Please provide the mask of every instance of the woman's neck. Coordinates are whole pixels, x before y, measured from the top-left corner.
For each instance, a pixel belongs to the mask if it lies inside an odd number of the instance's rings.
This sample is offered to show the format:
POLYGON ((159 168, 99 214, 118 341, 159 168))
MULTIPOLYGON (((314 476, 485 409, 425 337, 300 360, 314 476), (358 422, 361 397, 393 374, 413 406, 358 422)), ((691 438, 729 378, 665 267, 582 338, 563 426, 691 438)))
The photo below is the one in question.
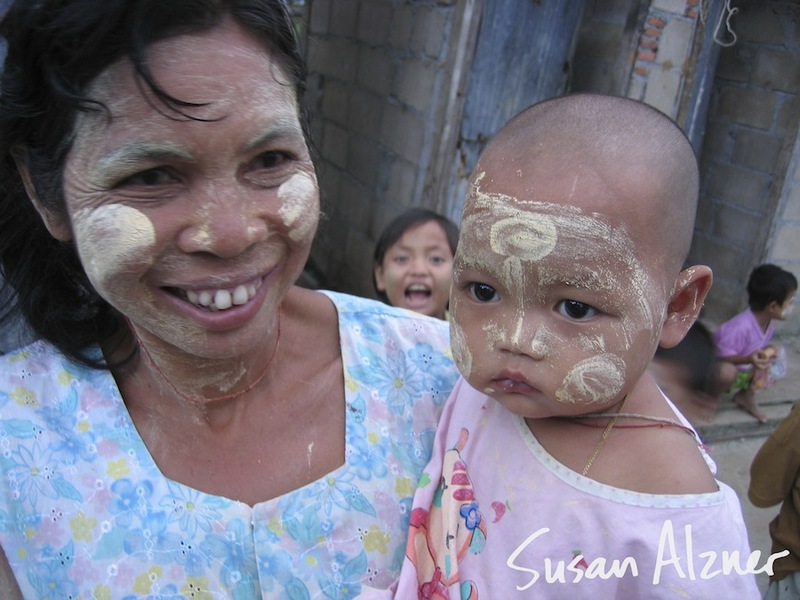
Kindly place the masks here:
POLYGON ((262 387, 269 384, 269 375, 274 369, 281 339, 280 310, 277 325, 271 335, 265 336, 263 344, 245 354, 222 359, 206 358, 187 353, 148 334, 141 335, 131 326, 130 331, 134 332, 131 340, 139 354, 131 363, 113 371, 129 409, 134 405, 146 411, 165 412, 171 406, 190 419, 192 415, 207 422, 213 414, 223 415, 230 412, 229 406, 235 406, 251 395, 263 397, 262 387))

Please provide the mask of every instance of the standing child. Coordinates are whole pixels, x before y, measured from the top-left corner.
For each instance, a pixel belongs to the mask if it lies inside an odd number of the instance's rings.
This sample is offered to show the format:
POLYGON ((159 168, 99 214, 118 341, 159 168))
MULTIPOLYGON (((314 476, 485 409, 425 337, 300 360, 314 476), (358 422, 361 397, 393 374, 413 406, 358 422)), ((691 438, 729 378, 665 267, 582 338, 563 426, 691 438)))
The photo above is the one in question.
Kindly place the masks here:
POLYGON ((395 595, 399 598, 625 598, 749 599, 758 597, 745 527, 735 491, 714 479, 713 464, 689 425, 658 388, 646 370, 657 346, 677 345, 696 318, 713 278, 705 265, 681 269, 690 247, 697 196, 698 174, 692 148, 678 127, 655 109, 625 98, 576 94, 543 102, 519 114, 487 145, 471 177, 462 220, 451 295, 451 334, 454 357, 463 376, 446 404, 430 461, 414 499, 406 561, 395 595))
POLYGON ((765 264, 755 268, 751 273, 747 287, 749 308, 716 328, 714 338, 718 360, 716 368, 717 396, 726 390, 734 392, 733 401, 763 423, 768 420, 756 401, 756 392, 770 386, 774 380, 785 375, 786 364, 784 348, 770 344, 775 328, 775 320, 785 320, 791 314, 798 281, 793 274, 773 264, 765 264))
POLYGON ((385 227, 376 245, 374 257, 374 285, 379 298, 389 304, 441 319, 445 319, 448 304, 454 257, 459 235, 458 227, 450 220, 432 211, 422 208, 412 208, 398 216, 385 227))

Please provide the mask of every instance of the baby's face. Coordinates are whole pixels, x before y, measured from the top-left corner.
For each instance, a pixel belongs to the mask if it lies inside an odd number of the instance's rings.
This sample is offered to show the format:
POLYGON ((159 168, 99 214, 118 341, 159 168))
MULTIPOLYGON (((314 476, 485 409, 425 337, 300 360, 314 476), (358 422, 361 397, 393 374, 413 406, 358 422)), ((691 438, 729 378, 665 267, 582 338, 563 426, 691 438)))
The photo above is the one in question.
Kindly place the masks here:
POLYGON ((478 175, 466 200, 455 264, 451 300, 451 327, 454 356, 462 373, 472 386, 497 399, 513 412, 531 418, 577 414, 600 410, 620 400, 642 375, 657 345, 670 291, 664 288, 665 277, 653 277, 621 219, 593 212, 590 207, 613 205, 614 190, 591 184, 585 190, 580 180, 553 179, 554 184, 535 190, 520 187, 521 193, 536 195, 533 199, 483 191, 478 175))

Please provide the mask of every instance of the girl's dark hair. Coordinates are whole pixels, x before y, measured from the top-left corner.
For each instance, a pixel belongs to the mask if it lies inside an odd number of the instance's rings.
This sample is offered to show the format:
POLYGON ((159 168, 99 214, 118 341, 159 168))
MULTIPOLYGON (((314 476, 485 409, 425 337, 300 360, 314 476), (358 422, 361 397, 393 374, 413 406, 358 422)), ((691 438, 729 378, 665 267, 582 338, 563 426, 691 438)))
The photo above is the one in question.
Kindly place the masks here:
POLYGON ((796 291, 798 286, 797 279, 792 273, 772 264, 764 264, 757 267, 751 272, 747 287, 749 308, 757 312, 765 309, 773 301, 783 305, 791 293, 796 291))
POLYGON ((300 119, 307 141, 309 128, 304 102, 306 72, 289 11, 283 0, 16 0, 0 24, 0 35, 7 41, 7 54, 0 84, 0 268, 5 283, 16 291, 18 303, 0 308, 0 325, 19 310, 37 337, 45 338, 70 358, 93 367, 104 368, 103 361, 91 356, 91 346, 111 338, 120 326, 120 315, 100 297, 89 282, 73 244, 60 242, 51 237, 25 191, 13 157, 25 161, 38 199, 46 210, 66 218, 62 173, 72 143, 73 128, 78 112, 108 111, 101 103, 86 96, 86 87, 110 65, 123 57, 129 57, 142 84, 156 95, 159 110, 175 119, 192 119, 185 111, 191 105, 169 95, 153 80, 145 55, 149 45, 164 38, 210 29, 228 17, 263 42, 288 73, 296 92, 300 119))
MULTIPOLYGON (((435 212, 425 208, 411 208, 394 218, 383 230, 376 244, 374 255, 374 266, 381 266, 388 250, 409 230, 431 221, 438 223, 445 232, 451 252, 455 255, 458 242, 459 232, 458 226, 447 218, 435 212)), ((388 303, 388 298, 385 293, 377 289, 376 281, 373 274, 373 284, 376 294, 383 302, 388 303)))

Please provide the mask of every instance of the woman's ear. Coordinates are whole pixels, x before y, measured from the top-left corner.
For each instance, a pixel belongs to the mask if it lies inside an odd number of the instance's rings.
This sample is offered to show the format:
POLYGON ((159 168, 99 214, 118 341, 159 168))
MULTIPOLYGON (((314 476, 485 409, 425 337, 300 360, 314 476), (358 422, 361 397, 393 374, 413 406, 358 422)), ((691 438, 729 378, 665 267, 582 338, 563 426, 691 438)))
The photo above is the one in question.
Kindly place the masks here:
POLYGON ((697 318, 703 306, 704 301, 712 285, 713 277, 711 269, 706 266, 698 265, 686 269, 679 274, 667 308, 667 312, 660 339, 660 345, 664 348, 670 348, 675 346, 681 341, 697 318))
POLYGON ((386 288, 384 278, 384 272, 382 265, 377 265, 377 263, 374 267, 374 274, 375 286, 377 290, 381 292, 385 292, 386 288))
POLYGON ((31 177, 26 158, 24 148, 18 147, 13 149, 11 153, 23 183, 26 192, 35 209, 38 212, 50 234, 57 240, 66 242, 72 239, 72 230, 68 219, 64 216, 53 212, 48 209, 41 203, 31 177))

